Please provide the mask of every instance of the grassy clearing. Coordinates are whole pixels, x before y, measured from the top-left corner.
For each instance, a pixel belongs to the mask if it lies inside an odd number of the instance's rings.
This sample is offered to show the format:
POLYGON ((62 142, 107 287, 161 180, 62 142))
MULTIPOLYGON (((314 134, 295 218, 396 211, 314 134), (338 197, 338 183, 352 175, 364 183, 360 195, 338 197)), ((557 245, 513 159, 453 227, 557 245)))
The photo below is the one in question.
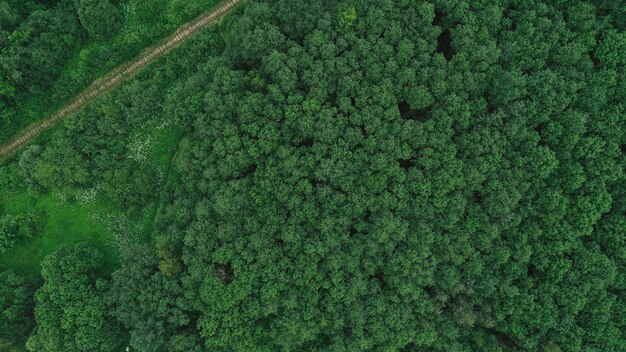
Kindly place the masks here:
POLYGON ((144 242, 152 242, 154 227, 160 206, 163 191, 170 180, 170 175, 171 167, 179 146, 182 136, 182 131, 179 127, 165 121, 157 121, 149 124, 136 131, 134 139, 136 145, 141 146, 145 151, 145 155, 138 154, 134 156, 138 158, 143 162, 148 163, 157 169, 160 176, 160 186, 159 193, 155 198, 154 202, 144 209, 142 216, 142 238, 144 242))
POLYGON ((62 247, 82 242, 88 242, 103 249, 111 261, 108 265, 112 265, 117 256, 109 244, 112 238, 112 232, 92 215, 100 213, 107 207, 98 201, 88 204, 82 204, 62 199, 62 195, 56 194, 39 195, 32 191, 25 191, 7 197, 5 204, 5 212, 12 214, 17 214, 35 209, 41 211, 45 216, 46 220, 42 236, 18 245, 8 252, 3 254, 1 261, 5 266, 22 271, 36 272, 40 270, 39 264, 46 256, 62 247))
POLYGON ((140 214, 132 218, 106 201, 97 188, 85 190, 73 190, 69 189, 53 193, 41 194, 33 189, 25 190, 0 189, 2 196, 3 211, 7 214, 20 214, 35 210, 45 214, 45 223, 41 237, 21 243, 1 256, 0 262, 5 266, 16 270, 37 273, 40 269, 40 264, 46 256, 63 247, 81 242, 87 242, 103 250, 108 261, 107 265, 113 268, 116 264, 119 249, 135 243, 150 243, 160 205, 161 193, 168 181, 172 162, 182 136, 180 129, 162 119, 157 119, 135 131, 129 150, 129 157, 136 158, 155 167, 161 176, 159 182, 160 188, 152 203, 147 205, 140 214))

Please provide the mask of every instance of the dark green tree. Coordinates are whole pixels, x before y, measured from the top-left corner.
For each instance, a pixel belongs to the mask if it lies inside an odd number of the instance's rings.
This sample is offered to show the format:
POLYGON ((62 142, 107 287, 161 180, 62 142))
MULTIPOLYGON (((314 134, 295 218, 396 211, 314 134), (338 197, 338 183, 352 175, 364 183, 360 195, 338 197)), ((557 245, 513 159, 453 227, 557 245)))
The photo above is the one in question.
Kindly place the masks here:
POLYGON ((35 324, 34 309, 35 305, 34 294, 38 284, 35 278, 28 276, 18 274, 11 270, 2 270, 0 273, 0 349, 7 351, 18 351, 22 350, 29 335, 35 324))
POLYGON ((172 272, 170 267, 164 268, 157 257, 148 247, 133 247, 128 249, 122 259, 123 267, 114 273, 111 288, 107 295, 113 307, 110 313, 120 321, 130 332, 130 345, 140 351, 165 351, 168 342, 174 333, 188 327, 192 321, 189 314, 181 308, 187 305, 178 277, 172 272))
POLYGON ((92 39, 99 40, 108 39, 117 33, 121 26, 123 21, 123 14, 119 8, 108 0, 77 0, 77 9, 79 18, 82 25, 89 34, 92 39))
POLYGON ((36 293, 35 315, 37 324, 26 345, 29 351, 113 351, 119 348, 124 338, 116 321, 109 317, 106 299, 109 283, 99 275, 103 273, 101 252, 82 244, 75 247, 62 249, 48 257, 42 265, 43 286, 36 293))

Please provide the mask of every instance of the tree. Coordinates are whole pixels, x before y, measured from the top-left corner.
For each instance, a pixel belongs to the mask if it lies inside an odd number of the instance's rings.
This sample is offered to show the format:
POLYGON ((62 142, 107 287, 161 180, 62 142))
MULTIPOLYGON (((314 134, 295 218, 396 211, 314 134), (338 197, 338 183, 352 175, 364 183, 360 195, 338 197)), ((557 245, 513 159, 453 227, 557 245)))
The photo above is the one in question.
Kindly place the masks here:
POLYGON ((35 302, 34 295, 37 285, 36 279, 32 277, 20 275, 11 270, 2 270, 0 273, 0 346, 3 350, 10 351, 20 351, 23 347, 31 331, 35 324, 34 311, 35 302))
POLYGON ((118 32, 123 22, 123 14, 119 8, 108 0, 77 0, 77 9, 79 18, 82 25, 93 39, 98 40, 102 40, 110 38, 118 32))
POLYGON ((0 253, 1 253, 10 249, 16 244, 21 241, 31 239, 37 236, 41 230, 42 215, 34 211, 29 213, 17 215, 8 215, 0 216, 0 253))
POLYGON ((162 272, 159 260, 149 248, 136 246, 126 250, 122 259, 123 267, 114 273, 111 288, 108 294, 109 300, 112 305, 111 314, 130 331, 130 345, 141 351, 163 351, 166 344, 175 332, 184 327, 189 327, 191 320, 189 315, 181 307, 185 300, 179 300, 183 293, 178 277, 172 271, 162 272))
POLYGON ((71 14, 72 7, 63 2, 49 10, 39 9, 35 10, 22 22, 15 29, 1 45, 3 50, 0 56, 0 65, 5 82, 20 91, 27 90, 33 92, 49 87, 62 70, 63 64, 69 57, 75 44, 79 43, 79 26, 76 16, 71 14))
POLYGON ((351 28, 354 24, 358 17, 357 12, 354 6, 350 5, 345 5, 339 6, 338 23, 338 27, 343 30, 347 30, 351 28))
POLYGON ((99 275, 102 271, 102 256, 99 251, 83 243, 74 247, 62 249, 48 257, 42 264, 43 285, 36 293, 35 317, 37 324, 26 345, 29 351, 114 351, 123 340, 118 324, 109 317, 107 304, 105 300, 109 283, 99 275))
POLYGON ((129 160, 117 168, 109 171, 105 174, 102 185, 105 193, 111 200, 125 210, 130 214, 137 214, 150 199, 154 199, 157 188, 160 184, 159 178, 155 169, 146 163, 136 163, 129 160))

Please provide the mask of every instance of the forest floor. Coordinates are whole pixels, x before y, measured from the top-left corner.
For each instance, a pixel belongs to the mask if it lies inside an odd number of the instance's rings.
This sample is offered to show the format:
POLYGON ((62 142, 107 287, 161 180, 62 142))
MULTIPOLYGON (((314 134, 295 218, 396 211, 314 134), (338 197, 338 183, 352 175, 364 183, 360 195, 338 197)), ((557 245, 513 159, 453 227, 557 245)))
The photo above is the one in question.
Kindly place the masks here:
POLYGON ((160 43, 146 50, 134 60, 120 66, 94 82, 87 88, 50 117, 32 125, 27 128, 12 140, 0 147, 0 159, 11 155, 19 149, 72 114, 122 82, 127 80, 160 57, 174 48, 197 32, 220 19, 243 0, 226 0, 209 12, 190 22, 183 25, 175 32, 160 43))

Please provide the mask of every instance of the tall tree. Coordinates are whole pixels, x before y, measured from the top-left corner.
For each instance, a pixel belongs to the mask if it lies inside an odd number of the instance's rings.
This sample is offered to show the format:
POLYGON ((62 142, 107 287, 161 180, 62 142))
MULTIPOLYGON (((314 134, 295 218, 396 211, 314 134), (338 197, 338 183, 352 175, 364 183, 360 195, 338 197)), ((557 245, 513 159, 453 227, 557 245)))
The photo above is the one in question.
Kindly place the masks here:
POLYGON ((107 304, 105 299, 109 285, 107 281, 99 276, 103 271, 101 253, 83 243, 74 247, 62 249, 48 257, 42 264, 43 285, 36 293, 35 317, 37 325, 27 343, 28 351, 115 351, 124 339, 117 322, 109 317, 107 304))

